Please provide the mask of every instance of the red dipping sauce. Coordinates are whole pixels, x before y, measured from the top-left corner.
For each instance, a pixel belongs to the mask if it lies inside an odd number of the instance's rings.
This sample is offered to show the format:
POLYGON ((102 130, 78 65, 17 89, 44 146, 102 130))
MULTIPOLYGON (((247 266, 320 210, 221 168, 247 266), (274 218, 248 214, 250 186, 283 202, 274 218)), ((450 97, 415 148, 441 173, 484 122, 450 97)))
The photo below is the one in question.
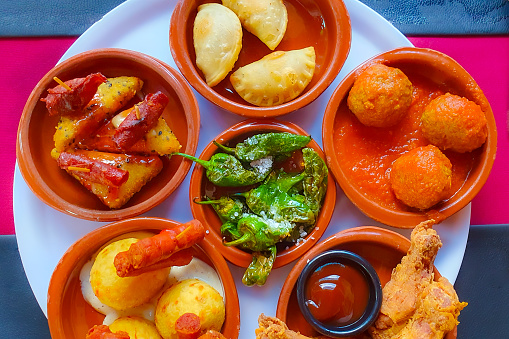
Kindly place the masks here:
POLYGON ((363 274, 353 267, 336 262, 332 262, 319 267, 316 271, 311 274, 306 283, 305 294, 306 304, 314 318, 326 325, 337 326, 344 326, 352 323, 359 319, 363 314, 368 304, 369 294, 369 289, 367 281, 363 274))

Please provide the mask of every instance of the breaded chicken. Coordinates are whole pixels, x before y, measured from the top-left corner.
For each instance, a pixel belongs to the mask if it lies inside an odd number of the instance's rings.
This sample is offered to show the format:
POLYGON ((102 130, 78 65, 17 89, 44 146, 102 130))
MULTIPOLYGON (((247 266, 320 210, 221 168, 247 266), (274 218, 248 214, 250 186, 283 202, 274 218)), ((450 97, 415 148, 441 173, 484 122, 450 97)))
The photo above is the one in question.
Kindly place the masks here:
POLYGON ((407 319, 415 312, 418 297, 422 292, 433 280, 433 273, 434 261, 437 253, 442 244, 436 231, 431 228, 435 221, 426 221, 416 226, 411 235, 411 245, 407 255, 403 257, 401 263, 396 266, 392 273, 390 281, 383 287, 383 300, 381 309, 381 313, 388 316, 392 322, 397 323, 407 319))
POLYGON ((435 257, 442 244, 438 235, 432 228, 435 220, 430 220, 416 226, 411 235, 411 245, 407 254, 392 272, 391 279, 383 288, 383 299, 379 317, 369 331, 372 337, 376 339, 398 339, 441 338, 456 326, 459 313, 468 304, 459 302, 458 297, 452 285, 443 277, 435 282, 433 270, 435 257))
POLYGON ((287 325, 282 321, 276 317, 272 317, 266 316, 262 313, 258 318, 259 328, 255 330, 256 335, 256 339, 311 339, 308 337, 304 336, 297 332, 288 329, 287 325))
POLYGON ((460 302, 452 284, 446 278, 442 277, 437 281, 435 281, 428 285, 418 300, 418 308, 414 314, 397 335, 392 338, 397 339, 411 338, 416 339, 425 339, 429 338, 436 339, 442 339, 446 333, 452 330, 458 323, 457 319, 461 310, 468 304, 464 302, 460 302))

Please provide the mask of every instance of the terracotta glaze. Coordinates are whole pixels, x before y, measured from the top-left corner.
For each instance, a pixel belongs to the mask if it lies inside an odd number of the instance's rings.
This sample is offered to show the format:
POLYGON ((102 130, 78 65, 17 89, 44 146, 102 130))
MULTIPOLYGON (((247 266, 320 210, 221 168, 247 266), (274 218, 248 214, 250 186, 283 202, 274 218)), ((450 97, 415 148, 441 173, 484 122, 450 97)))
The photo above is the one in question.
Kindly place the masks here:
POLYGON ((285 51, 314 46, 316 54, 316 65, 314 75, 310 83, 298 97, 293 100, 278 106, 268 107, 257 107, 246 102, 236 93, 229 79, 230 74, 241 67, 258 60, 272 51, 255 36, 243 29, 242 49, 233 69, 222 82, 212 88, 207 85, 201 72, 196 65, 196 59, 193 42, 193 26, 198 6, 212 1, 206 0, 181 0, 177 4, 173 12, 170 24, 170 46, 173 57, 179 69, 193 87, 207 99, 223 109, 245 117, 274 117, 289 113, 303 107, 313 101, 328 87, 338 74, 349 53, 351 40, 351 28, 349 16, 343 1, 317 0, 284 0, 288 15, 288 23, 285 35, 275 51, 285 51))
MULTIPOLYGON (((87 331, 95 325, 102 324, 104 316, 95 310, 84 300, 81 290, 79 278, 81 268, 96 252, 113 239, 131 232, 145 231, 157 234, 162 230, 174 227, 181 224, 168 219, 147 217, 148 218, 133 218, 112 223, 92 231, 76 242, 66 251, 57 265, 51 278, 48 291, 48 321, 51 335, 53 339, 85 338, 87 331)), ((198 244, 193 246, 194 255, 212 266, 217 272, 221 280, 224 289, 226 314, 225 321, 221 332, 228 338, 237 339, 240 328, 240 316, 238 296, 234 281, 227 264, 223 257, 217 252, 207 236, 198 244)))
MULTIPOLYGON (((276 310, 276 316, 287 324, 290 329, 311 337, 316 337, 320 335, 305 319, 300 310, 298 305, 296 288, 299 275, 308 262, 319 254, 329 250, 343 250, 350 251, 366 259, 374 268, 380 280, 382 287, 389 281, 393 268, 397 266, 410 247, 410 240, 396 232, 373 226, 362 226, 345 230, 337 233, 320 242, 300 258, 290 272, 283 285, 276 310)), ((446 339, 456 339, 456 328, 445 336, 446 339)), ((366 334, 362 333, 352 338, 371 338, 366 334)), ((436 281, 442 276, 435 268, 434 275, 436 281)))
POLYGON ((182 145, 181 151, 191 154, 196 152, 199 130, 200 117, 197 102, 191 89, 181 75, 164 63, 142 53, 120 49, 98 49, 81 53, 63 61, 52 69, 41 79, 32 92, 25 106, 18 128, 16 155, 21 174, 34 194, 46 204, 60 211, 79 218, 97 221, 112 221, 130 217, 144 213, 164 200, 180 185, 190 168, 190 164, 179 159, 170 159, 162 156, 163 170, 136 194, 120 209, 110 210, 94 195, 88 191, 75 179, 59 168, 55 160, 51 158, 50 153, 54 146, 53 136, 59 117, 49 115, 44 103, 39 100, 47 95, 47 89, 55 86, 54 76, 64 80, 85 76, 94 72, 102 72, 106 77, 125 76, 136 76, 144 81, 143 94, 160 90, 169 97, 169 102, 162 115, 182 145))
POLYGON ((468 204, 479 191, 487 180, 495 158, 497 133, 494 117, 490 105, 482 91, 471 76, 455 61, 442 53, 427 49, 413 48, 400 48, 376 56, 362 64, 346 76, 334 92, 327 106, 322 127, 323 143, 329 167, 346 195, 361 211, 371 218, 388 225, 403 228, 412 228, 420 222, 432 218, 439 222, 450 216, 468 204), (486 115, 488 136, 483 146, 471 152, 463 153, 443 151, 452 163, 452 186, 448 198, 427 210, 419 210, 408 207, 397 199, 391 189, 389 179, 392 162, 402 154, 416 147, 428 145, 420 129, 420 117, 426 104, 436 97, 448 92, 462 96, 478 104, 486 115), (414 87, 413 102, 407 114, 396 126, 388 128, 369 127, 360 123, 347 106, 347 96, 358 74, 374 63, 380 63, 400 69, 408 76, 414 87))
MULTIPOLYGON (((199 200, 206 195, 218 195, 229 193, 228 188, 219 188, 209 182, 205 175, 204 168, 200 165, 195 165, 190 179, 190 198, 191 210, 194 218, 200 220, 210 233, 208 238, 224 256, 227 260, 240 267, 248 267, 252 259, 252 254, 232 246, 228 247, 224 246, 220 230, 222 224, 219 218, 211 206, 194 203, 195 198, 199 200)), ((329 170, 328 181, 328 187, 324 202, 314 228, 299 244, 289 244, 279 248, 273 268, 284 266, 299 257, 313 246, 319 239, 325 231, 332 216, 336 199, 336 187, 332 176, 329 170)), ((241 122, 229 128, 217 136, 214 140, 221 144, 232 147, 237 143, 255 134, 266 132, 287 132, 304 135, 308 135, 303 129, 292 123, 274 120, 257 120, 250 119, 241 122)), ((208 160, 218 149, 211 141, 201 154, 200 159, 208 160)), ((315 141, 311 140, 307 147, 311 147, 323 156, 321 149, 315 141)), ((290 166, 294 166, 298 161, 286 163, 290 166)))

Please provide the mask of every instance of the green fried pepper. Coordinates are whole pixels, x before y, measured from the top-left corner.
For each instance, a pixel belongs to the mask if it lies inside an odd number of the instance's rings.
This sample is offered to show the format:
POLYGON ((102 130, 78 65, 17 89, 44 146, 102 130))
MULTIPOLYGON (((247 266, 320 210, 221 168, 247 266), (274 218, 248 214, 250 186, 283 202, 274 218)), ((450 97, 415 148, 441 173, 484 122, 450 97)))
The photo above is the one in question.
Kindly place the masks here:
POLYGON ((244 249, 248 249, 257 252, 264 251, 289 236, 293 228, 290 222, 276 222, 273 220, 265 219, 253 214, 245 216, 239 220, 236 230, 228 230, 233 240, 229 242, 224 242, 224 246, 239 246, 244 249))
POLYGON ((304 172, 305 176, 302 182, 304 196, 308 205, 317 217, 327 190, 328 180, 328 169, 324 161, 314 149, 310 148, 304 148, 302 151, 303 155, 304 167, 305 167, 304 172))
POLYGON ((294 151, 302 148, 310 142, 312 136, 306 136, 283 132, 278 133, 271 132, 258 134, 244 140, 244 142, 238 143, 234 149, 220 144, 214 141, 215 145, 227 153, 234 155, 241 161, 249 162, 261 159, 270 156, 274 157, 283 155, 286 156, 290 154, 294 151))
POLYGON ((272 269, 277 253, 276 246, 271 246, 267 251, 261 252, 257 252, 253 253, 253 257, 252 261, 246 270, 243 276, 242 280, 243 284, 247 286, 251 286, 255 284, 260 286, 264 285, 272 269))
POLYGON ((315 221, 315 215, 309 206, 300 198, 294 194, 287 194, 291 187, 305 178, 305 172, 296 175, 287 173, 283 171, 276 172, 274 170, 261 185, 247 192, 234 194, 245 197, 247 206, 256 214, 279 222, 283 221, 296 222, 306 224, 313 224, 315 221))
POLYGON ((221 234, 225 237, 228 237, 235 240, 240 238, 242 237, 242 233, 238 230, 238 224, 231 221, 227 221, 225 222, 224 222, 220 229, 221 234))
POLYGON ((236 223, 242 218, 243 214, 247 212, 247 207, 241 200, 232 198, 227 196, 223 196, 216 200, 211 200, 199 201, 193 200, 194 203, 201 204, 207 204, 212 206, 223 223, 227 222, 227 221, 231 222, 236 223))
POLYGON ((173 155, 179 155, 196 162, 201 165, 206 169, 206 176, 212 183, 218 186, 234 187, 247 186, 263 181, 271 171, 271 167, 255 167, 251 169, 245 169, 240 161, 233 156, 223 153, 216 153, 207 161, 182 153, 173 153, 173 155))

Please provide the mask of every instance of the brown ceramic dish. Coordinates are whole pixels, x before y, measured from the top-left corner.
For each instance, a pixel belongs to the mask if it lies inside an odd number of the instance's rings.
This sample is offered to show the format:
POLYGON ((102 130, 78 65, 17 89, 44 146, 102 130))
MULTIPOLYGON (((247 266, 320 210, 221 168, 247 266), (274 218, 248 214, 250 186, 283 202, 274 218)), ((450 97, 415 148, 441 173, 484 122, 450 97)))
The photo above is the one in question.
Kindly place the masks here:
MULTIPOLYGON (((296 295, 296 283, 300 273, 309 261, 320 253, 330 250, 346 250, 358 254, 367 260, 375 269, 383 287, 390 279, 392 269, 399 263, 410 247, 410 241, 403 236, 393 231, 373 226, 363 226, 345 230, 331 236, 318 244, 300 258, 292 269, 284 283, 277 305, 276 316, 287 324, 289 328, 304 335, 314 337, 320 335, 305 320, 299 308, 296 295)), ((445 336, 446 339, 456 339, 456 328, 445 336)), ((435 269, 435 281, 440 277, 439 272, 435 269)))
POLYGON ((181 143, 183 152, 194 154, 197 147, 200 119, 198 105, 190 87, 179 73, 161 62, 151 57, 134 51, 117 49, 98 49, 76 55, 58 64, 41 79, 32 92, 26 104, 19 124, 16 153, 20 171, 28 185, 38 198, 48 205, 60 211, 83 219, 99 221, 113 221, 138 215, 152 208, 168 197, 180 185, 191 166, 180 158, 170 159, 163 157, 163 170, 139 192, 133 196, 127 204, 116 210, 111 210, 100 202, 98 198, 83 187, 80 183, 58 167, 56 161, 51 158, 50 153, 54 146, 53 136, 59 117, 49 116, 44 103, 39 100, 47 95, 47 89, 56 86, 53 76, 65 80, 85 76, 94 72, 102 72, 106 77, 122 76, 137 76, 144 81, 143 94, 160 90, 171 99, 162 115, 181 143))
MULTIPOLYGON (((197 204, 192 201, 196 198, 200 199, 218 189, 215 185, 211 184, 206 177, 204 169, 201 165, 195 165, 190 182, 190 198, 191 210, 194 217, 202 222, 205 227, 210 231, 208 238, 227 260, 240 267, 248 267, 252 259, 251 254, 233 246, 227 247, 222 244, 222 237, 220 232, 221 222, 214 210, 210 205, 197 204)), ((305 241, 295 245, 290 246, 286 249, 279 251, 273 267, 276 268, 285 265, 299 257, 313 246, 320 238, 326 229, 331 218, 334 209, 336 196, 336 187, 332 176, 329 171, 328 180, 328 188, 323 205, 313 231, 305 237, 305 241)), ((231 127, 218 135, 215 139, 218 143, 232 147, 237 143, 252 135, 264 132, 288 132, 296 134, 307 135, 303 129, 289 122, 270 120, 246 120, 231 127)), ((211 142, 205 148, 199 158, 207 160, 219 149, 211 142)), ((307 147, 311 147, 324 157, 316 141, 311 140, 307 147)))
MULTIPOLYGON (((278 106, 268 107, 257 107, 246 102, 234 91, 229 79, 230 73, 222 82, 212 88, 207 85, 200 70, 196 67, 193 40, 193 27, 198 5, 213 1, 205 0, 181 0, 177 4, 173 12, 170 25, 170 46, 173 57, 179 69, 194 88, 209 101, 226 110, 242 116, 255 118, 280 116, 301 108, 313 101, 328 87, 338 74, 346 59, 350 50, 351 34, 350 19, 344 3, 340 0, 335 1, 327 0, 284 0, 288 13, 288 26, 284 38, 275 50, 284 51, 314 46, 316 54, 316 66, 314 75, 311 82, 300 96, 293 100, 278 106)), ((272 51, 254 36, 243 28, 243 36, 242 49, 233 70, 258 60, 272 51)))
MULTIPOLYGON (((140 231, 148 231, 156 234, 165 229, 177 226, 178 222, 160 218, 135 218, 120 221, 104 226, 91 232, 73 244, 66 252, 57 265, 50 280, 47 306, 49 327, 52 338, 84 338, 88 330, 95 325, 102 324, 104 316, 96 311, 84 300, 81 290, 79 278, 81 268, 92 256, 97 251, 111 240, 124 234, 140 231)), ((221 332, 228 338, 237 339, 240 327, 239 301, 234 281, 227 264, 223 257, 217 252, 207 237, 197 245, 193 246, 195 256, 211 265, 217 272, 222 282, 225 294, 226 318, 221 332)))
POLYGON ((441 53, 433 50, 407 47, 393 50, 376 56, 362 64, 346 76, 334 92, 325 111, 322 130, 324 148, 330 168, 347 197, 366 215, 385 224, 402 228, 411 228, 422 221, 432 218, 441 221, 460 210, 470 202, 486 182, 495 159, 497 136, 495 121, 489 102, 474 80, 456 61, 441 53), (483 146, 471 152, 462 154, 449 151, 443 151, 453 164, 452 188, 450 197, 427 210, 422 211, 408 207, 396 199, 390 187, 387 174, 393 161, 401 154, 417 146, 424 146, 429 143, 422 135, 419 127, 423 106, 413 104, 404 120, 393 128, 387 129, 363 126, 348 108, 347 99, 350 90, 357 76, 372 63, 380 63, 400 69, 408 76, 416 89, 422 90, 421 97, 425 98, 426 93, 443 93, 450 92, 473 101, 479 105, 486 115, 488 136, 483 146), (404 146, 392 147, 392 153, 381 158, 379 148, 385 150, 384 142, 404 138, 404 146), (372 175, 377 170, 381 179, 376 181, 372 175), (361 167, 362 171, 353 172, 355 167, 361 167), (373 182, 369 189, 366 182, 373 182))

